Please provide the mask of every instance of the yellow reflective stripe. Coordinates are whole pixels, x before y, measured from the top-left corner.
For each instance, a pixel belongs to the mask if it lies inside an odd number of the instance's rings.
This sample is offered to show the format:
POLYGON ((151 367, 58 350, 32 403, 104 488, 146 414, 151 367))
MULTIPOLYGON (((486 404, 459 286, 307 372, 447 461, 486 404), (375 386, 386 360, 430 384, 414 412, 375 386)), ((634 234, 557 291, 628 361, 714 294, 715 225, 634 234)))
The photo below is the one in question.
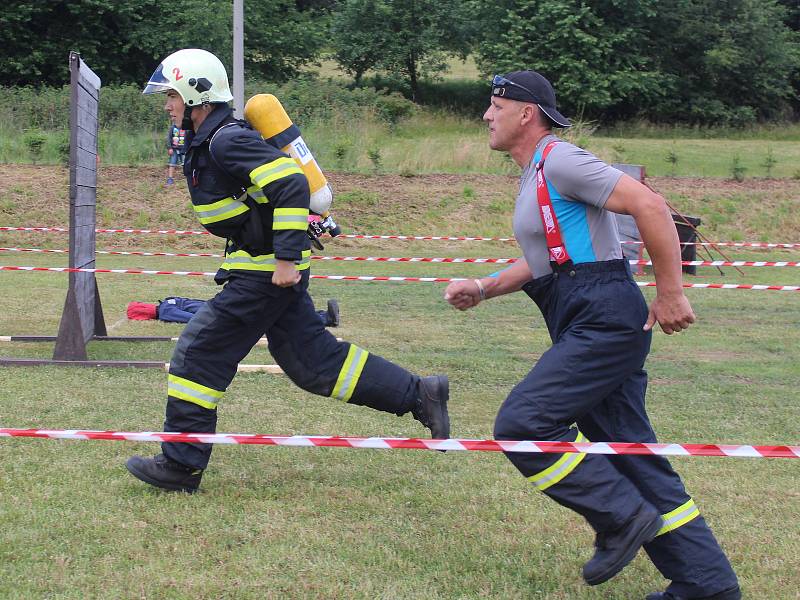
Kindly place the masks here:
POLYGON ((269 201, 261 188, 256 185, 254 185, 247 188, 247 192, 250 197, 258 204, 267 204, 269 201))
POLYGON ((273 215, 273 230, 292 230, 296 229, 305 231, 308 227, 308 220, 309 210, 304 208, 275 208, 273 215))
MULTIPOLYGON (((586 453, 564 453, 561 458, 548 468, 527 478, 540 490, 544 490, 559 482, 577 467, 586 456, 586 453)), ((579 431, 577 436, 575 442, 584 442, 588 439, 579 431)))
MULTIPOLYGON (((265 255, 256 255, 254 256, 243 250, 227 253, 225 259, 220 268, 226 270, 246 270, 251 271, 274 272, 276 265, 276 261, 274 253, 265 255)), ((295 262, 295 268, 298 270, 310 269, 310 250, 303 250, 301 260, 295 262)))
POLYGON ((692 499, 688 501, 672 511, 661 516, 664 524, 657 534, 657 536, 665 534, 678 528, 699 516, 700 514, 699 510, 692 499))
POLYGON ((217 222, 228 219, 250 210, 241 200, 243 196, 238 199, 228 197, 213 203, 204 205, 192 205, 202 225, 203 224, 208 224, 217 222))
POLYGON ((295 174, 304 174, 294 159, 287 157, 282 157, 260 166, 252 170, 249 175, 252 182, 261 188, 278 179, 295 174))
POLYGON ((369 352, 351 343, 347 356, 341 369, 339 376, 332 392, 331 396, 346 402, 350 399, 355 389, 368 356, 369 352))
POLYGON ((216 409, 218 401, 222 399, 224 395, 224 391, 220 391, 172 374, 168 374, 168 395, 186 401, 197 404, 208 409, 216 409))

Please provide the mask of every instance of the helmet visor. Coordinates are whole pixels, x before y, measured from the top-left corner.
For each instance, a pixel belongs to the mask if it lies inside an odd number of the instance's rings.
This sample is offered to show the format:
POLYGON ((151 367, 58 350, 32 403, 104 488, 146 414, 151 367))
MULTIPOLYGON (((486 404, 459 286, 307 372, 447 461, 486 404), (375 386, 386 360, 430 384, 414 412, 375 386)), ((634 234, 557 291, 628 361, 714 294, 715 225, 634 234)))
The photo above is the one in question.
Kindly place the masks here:
POLYGON ((165 93, 173 88, 171 86, 159 84, 148 83, 144 89, 142 93, 146 94, 165 93))
POLYGON ((145 94, 164 93, 173 88, 169 80, 163 75, 163 62, 157 68, 148 81, 142 93, 145 94))

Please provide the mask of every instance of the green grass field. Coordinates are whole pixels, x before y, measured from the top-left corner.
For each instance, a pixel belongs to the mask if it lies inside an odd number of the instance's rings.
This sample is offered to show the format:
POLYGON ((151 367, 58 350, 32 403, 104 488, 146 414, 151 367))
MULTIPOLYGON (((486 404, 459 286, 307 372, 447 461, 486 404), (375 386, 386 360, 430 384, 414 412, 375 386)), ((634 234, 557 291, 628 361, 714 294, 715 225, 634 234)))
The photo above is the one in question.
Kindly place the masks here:
MULTIPOLYGON (((133 479, 122 466, 131 453, 156 454, 155 443, 2 439, 0 451, 0 598, 307 598, 632 600, 666 584, 642 553, 619 577, 596 589, 583 584, 579 569, 591 554, 592 535, 581 519, 534 491, 501 454, 221 446, 216 449, 200 495, 164 494, 133 479)), ((798 292, 687 290, 699 322, 679 336, 653 335, 648 408, 661 441, 799 445, 800 317, 798 292)), ((312 281, 311 293, 319 307, 331 296, 341 303, 343 324, 335 333, 422 374, 448 373, 454 437, 490 438, 494 415, 505 396, 550 344, 535 306, 522 293, 496 300, 462 314, 442 301, 443 284, 312 281)), ((746 599, 795 599, 800 581, 800 462, 778 459, 679 458, 673 461, 739 574, 746 599)), ((7 427, 159 430, 163 421, 166 375, 152 369, 4 368, 0 368, 0 425, 7 427)), ((337 214, 350 231, 506 235, 512 179, 499 178, 483 186, 466 177, 450 196, 439 197, 431 180, 369 177, 337 182, 344 196, 337 214)), ((220 432, 373 436, 425 436, 425 430, 409 417, 399 418, 303 393, 281 375, 243 374, 235 379, 220 410, 220 432)), ((112 335, 178 335, 182 326, 125 320, 128 301, 153 301, 171 295, 210 297, 216 288, 206 277, 98 275, 106 323, 112 335)), ((0 335, 56 333, 66 291, 65 274, 0 272, 0 335)), ((158 168, 127 184, 102 180, 100 217, 105 226, 190 226, 184 190, 163 190, 158 168)), ((35 190, 45 183, 51 198, 65 198, 63 170, 44 181, 42 171, 3 169, 2 225, 63 225, 66 207, 43 205, 35 190)), ((676 180, 659 182, 668 194, 692 207, 729 218, 712 226, 714 240, 738 231, 753 240, 751 193, 732 197, 721 181, 697 192, 676 180)), ((325 254, 375 256, 515 256, 514 247, 495 243, 370 242, 337 239, 328 243, 325 254)), ((490 272, 491 265, 403 264, 314 261, 314 273, 333 274, 467 277, 490 272)), ((762 204, 759 240, 799 241, 793 182, 786 182, 775 204, 762 204)), ((144 236, 100 236, 98 248, 211 252, 219 246, 206 239, 144 236)), ((797 268, 749 268, 742 275, 726 267, 723 274, 707 268, 685 281, 798 284, 797 268)), ((107 256, 98 257, 99 267, 214 271, 217 259, 107 256)), ((172 344, 92 342, 88 347, 91 358, 169 360, 172 344)), ((65 247, 65 235, 0 233, 0 246, 65 247)), ((0 355, 50 358, 52 343, 1 343, 0 355)), ((66 265, 65 255, 1 253, 0 264, 66 265)), ((734 259, 798 260, 797 251, 728 251, 734 259)), ((245 363, 272 363, 265 349, 256 348, 245 363)))

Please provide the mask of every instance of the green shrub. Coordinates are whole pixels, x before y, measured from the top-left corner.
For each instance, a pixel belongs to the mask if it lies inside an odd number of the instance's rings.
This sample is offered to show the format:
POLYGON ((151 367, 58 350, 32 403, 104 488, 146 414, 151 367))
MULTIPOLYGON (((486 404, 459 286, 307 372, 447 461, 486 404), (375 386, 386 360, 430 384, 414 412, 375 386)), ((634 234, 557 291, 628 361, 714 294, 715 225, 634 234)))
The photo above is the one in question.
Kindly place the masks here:
MULTIPOLYGON (((413 103, 390 91, 367 88, 349 89, 344 83, 312 78, 296 79, 281 86, 259 82, 249 82, 246 87, 247 97, 257 93, 272 93, 278 97, 292 120, 299 125, 318 120, 326 121, 334 118, 357 119, 372 111, 387 124, 392 125, 413 114, 415 107, 413 103)), ((70 86, 30 88, 0 87, 0 127, 11 127, 15 129, 69 130, 70 86)), ((163 109, 164 98, 161 94, 143 96, 140 86, 129 84, 101 87, 98 119, 99 129, 113 129, 125 131, 166 131, 169 122, 163 109)))
POLYGON ((136 216, 133 221, 133 226, 136 228, 147 228, 152 225, 149 213, 141 209, 136 216))
POLYGON ((745 175, 747 168, 742 164, 740 156, 738 154, 734 154, 731 164, 730 168, 731 178, 738 182, 744 181, 745 175))
POLYGON ((674 177, 676 176, 677 165, 679 161, 675 146, 673 141, 673 147, 670 149, 664 159, 671 165, 670 175, 674 177))
POLYGON ((68 131, 61 131, 57 133, 56 142, 56 151, 60 165, 68 166, 70 159, 70 136, 68 131))
MULTIPOLYGON (((424 79, 419 81, 417 101, 420 105, 443 109, 461 115, 478 118, 487 110, 489 102, 489 87, 487 82, 471 80, 462 80, 456 79, 441 81, 433 81, 424 79)), ((405 81, 377 76, 364 79, 364 85, 368 85, 376 89, 381 89, 403 95, 406 98, 410 97, 410 90, 405 81)))
POLYGON ((162 94, 148 95, 142 95, 141 86, 130 84, 104 87, 100 90, 99 127, 105 129, 121 129, 126 131, 139 130, 163 130, 166 139, 166 132, 169 122, 167 115, 163 108, 165 99, 162 94))
POLYGON ((271 93, 277 97, 294 123, 301 127, 312 122, 335 120, 360 120, 368 113, 375 113, 385 124, 394 125, 400 120, 413 114, 414 104, 396 93, 364 87, 351 89, 345 83, 311 77, 306 79, 297 79, 277 87, 273 85, 257 82, 249 82, 246 86, 246 97, 259 93, 271 93))
POLYGON ((767 154, 763 163, 762 164, 765 170, 766 174, 766 178, 771 178, 772 169, 777 163, 777 159, 775 159, 773 152, 772 147, 768 147, 767 154))
POLYGON ((372 169, 375 174, 381 173, 382 165, 382 156, 379 148, 375 147, 368 149, 367 155, 372 165, 372 169))
POLYGON ((379 97, 377 105, 377 113, 380 118, 388 124, 393 127, 400 121, 413 115, 415 110, 415 105, 398 94, 390 94, 379 97))
POLYGON ((23 140, 33 163, 36 164, 41 159, 45 143, 47 140, 47 136, 42 132, 38 130, 31 130, 25 133, 23 140))
POLYGON ((333 152, 335 159, 336 168, 339 170, 344 170, 346 163, 346 161, 352 147, 352 143, 348 140, 337 141, 334 147, 333 152))

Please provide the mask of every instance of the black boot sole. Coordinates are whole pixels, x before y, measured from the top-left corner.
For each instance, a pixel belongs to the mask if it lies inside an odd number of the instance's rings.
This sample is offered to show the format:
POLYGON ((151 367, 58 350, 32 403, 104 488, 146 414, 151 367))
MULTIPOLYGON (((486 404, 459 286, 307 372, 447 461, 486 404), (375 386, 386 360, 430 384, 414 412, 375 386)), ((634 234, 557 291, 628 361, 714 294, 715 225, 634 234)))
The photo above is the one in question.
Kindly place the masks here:
POLYGON ((591 578, 584 577, 587 584, 593 586, 601 584, 611 579, 633 560, 640 549, 644 544, 654 539, 660 529, 663 525, 663 521, 660 515, 658 515, 632 539, 627 549, 606 571, 591 578))
POLYGON ((132 462, 132 458, 127 461, 125 466, 130 473, 138 479, 153 486, 170 491, 184 492, 186 493, 193 494, 198 491, 198 487, 188 487, 183 485, 164 482, 151 477, 146 473, 137 468, 132 462))

